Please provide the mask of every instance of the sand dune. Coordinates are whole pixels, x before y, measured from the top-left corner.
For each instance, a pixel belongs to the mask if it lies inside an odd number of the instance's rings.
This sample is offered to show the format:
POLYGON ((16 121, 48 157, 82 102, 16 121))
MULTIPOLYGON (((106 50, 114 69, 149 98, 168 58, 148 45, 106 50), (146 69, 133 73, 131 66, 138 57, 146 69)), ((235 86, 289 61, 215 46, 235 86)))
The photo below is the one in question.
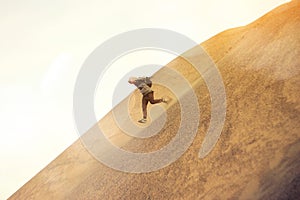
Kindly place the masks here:
MULTIPOLYGON (((194 48, 177 58, 155 74, 154 80, 166 79, 169 75, 169 70, 175 70, 188 80, 197 97, 201 113, 197 134, 192 144, 188 149, 177 161, 166 167, 154 172, 138 174, 120 172, 112 169, 100 163, 90 154, 79 139, 13 195, 9 199, 244 199, 300 199, 300 76, 300 1, 292 1, 277 8, 249 25, 225 31, 201 44, 215 62, 222 76, 226 92, 227 109, 226 119, 221 136, 213 150, 203 159, 199 159, 198 153, 208 128, 211 114, 211 104, 210 95, 204 80, 191 64, 184 59, 184 54, 199 58, 194 48)), ((166 113, 159 111, 152 116, 152 128, 159 126, 162 118, 166 116, 166 121, 159 134, 147 139, 136 139, 125 134, 116 124, 111 112, 95 126, 100 126, 113 143, 128 151, 139 152, 148 152, 157 150, 168 143, 176 133, 180 124, 180 105, 169 89, 154 84, 155 96, 165 95, 172 96, 174 101, 168 105, 163 105, 166 113)), ((127 116, 122 109, 128 101, 131 112, 130 117, 135 121, 141 116, 140 105, 140 94, 136 91, 115 108, 116 114, 127 116)), ((103 149, 92 130, 83 135, 95 150, 109 155, 110 149, 103 149)), ((180 88, 182 92, 180 98, 185 99, 191 91, 180 88)), ((139 134, 144 134, 150 127, 138 129, 139 134)), ((122 123, 131 123, 129 118, 122 123)))

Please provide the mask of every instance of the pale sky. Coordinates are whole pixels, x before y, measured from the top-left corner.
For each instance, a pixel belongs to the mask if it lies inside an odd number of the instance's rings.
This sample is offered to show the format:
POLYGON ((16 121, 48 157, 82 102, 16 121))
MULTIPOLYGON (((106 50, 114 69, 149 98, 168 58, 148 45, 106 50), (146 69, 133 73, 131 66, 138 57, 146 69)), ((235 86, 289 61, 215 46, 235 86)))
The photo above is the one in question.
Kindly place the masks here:
MULTIPOLYGON (((211 0, 207 1, 201 0, 159 0, 146 1, 142 0, 103 1, 56 0, 49 1, 33 0, 22 1, 12 0, 0 0, 0 51, 1 55, 0 64, 0 132, 1 136, 0 145, 0 199, 6 199, 23 185, 78 138, 73 119, 72 107, 74 83, 81 66, 89 54, 100 44, 113 36, 129 30, 141 28, 158 28, 169 29, 185 35, 198 43, 202 42, 220 32, 227 29, 248 24, 287 0, 211 0)), ((138 53, 131 55, 116 62, 115 66, 127 65, 121 73, 125 74, 131 70, 133 66, 152 64, 166 65, 174 56, 163 52, 145 51, 142 56, 138 53)), ((95 102, 95 111, 99 119, 111 108, 113 88, 121 77, 112 68, 103 79, 103 84, 96 94, 97 101, 104 92, 107 97, 95 102)))

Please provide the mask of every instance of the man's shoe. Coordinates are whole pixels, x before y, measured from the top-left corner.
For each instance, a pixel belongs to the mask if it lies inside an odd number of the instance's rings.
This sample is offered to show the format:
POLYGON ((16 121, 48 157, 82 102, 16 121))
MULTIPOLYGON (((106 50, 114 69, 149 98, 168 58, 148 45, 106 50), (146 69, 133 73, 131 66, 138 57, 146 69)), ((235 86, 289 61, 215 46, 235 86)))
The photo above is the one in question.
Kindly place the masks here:
POLYGON ((147 121, 147 119, 143 118, 138 121, 140 123, 146 123, 147 121))
POLYGON ((164 103, 168 103, 168 100, 166 98, 162 98, 162 102, 164 103))

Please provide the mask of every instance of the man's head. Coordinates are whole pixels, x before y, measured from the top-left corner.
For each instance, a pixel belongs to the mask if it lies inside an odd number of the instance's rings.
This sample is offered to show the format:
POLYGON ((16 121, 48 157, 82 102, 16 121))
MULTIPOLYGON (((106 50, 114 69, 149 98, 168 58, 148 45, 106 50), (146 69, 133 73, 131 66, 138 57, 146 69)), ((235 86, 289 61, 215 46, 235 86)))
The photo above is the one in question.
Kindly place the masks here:
POLYGON ((128 83, 133 84, 134 84, 137 78, 135 77, 130 77, 128 81, 128 83))

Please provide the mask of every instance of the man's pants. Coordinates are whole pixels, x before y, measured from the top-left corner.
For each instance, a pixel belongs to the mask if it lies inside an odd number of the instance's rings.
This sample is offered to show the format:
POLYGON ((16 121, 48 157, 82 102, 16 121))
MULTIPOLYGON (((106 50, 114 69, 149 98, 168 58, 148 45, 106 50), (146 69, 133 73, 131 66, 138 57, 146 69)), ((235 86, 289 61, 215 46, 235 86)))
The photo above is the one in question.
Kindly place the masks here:
POLYGON ((152 104, 160 103, 164 100, 162 99, 154 99, 154 93, 153 91, 145 95, 143 95, 142 102, 143 118, 146 119, 147 117, 147 105, 149 101, 152 104))

